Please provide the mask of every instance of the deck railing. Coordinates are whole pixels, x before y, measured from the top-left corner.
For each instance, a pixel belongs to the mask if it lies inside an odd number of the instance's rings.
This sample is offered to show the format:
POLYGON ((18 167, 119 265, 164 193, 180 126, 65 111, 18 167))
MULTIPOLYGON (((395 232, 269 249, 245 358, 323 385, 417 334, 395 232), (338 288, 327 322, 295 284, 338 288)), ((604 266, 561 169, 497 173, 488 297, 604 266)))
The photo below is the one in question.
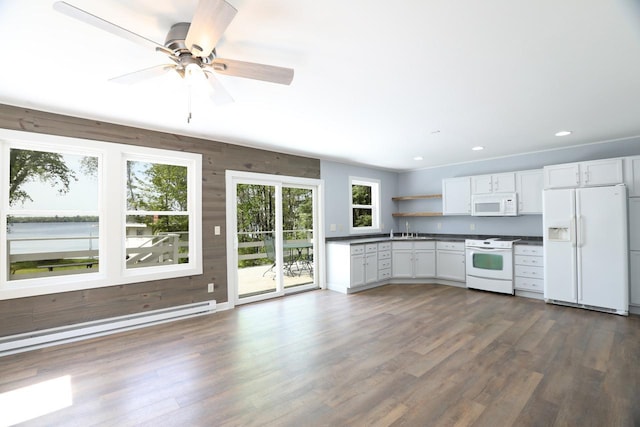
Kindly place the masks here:
MULTIPOLYGON (((70 236, 66 237, 43 237, 7 239, 7 264, 10 279, 23 279, 74 274, 82 274, 97 271, 92 267, 99 264, 99 249, 93 249, 93 240, 97 240, 97 236, 70 236), (12 254, 12 243, 19 242, 70 241, 81 241, 86 239, 89 249, 81 250, 68 250, 46 251, 12 254), (38 271, 31 271, 17 274, 16 262, 29 262, 36 263, 28 270, 38 269, 38 271), (72 259, 79 259, 79 262, 68 262, 72 259)), ((163 232, 156 235, 150 235, 134 236, 144 241, 140 244, 126 248, 127 260, 127 268, 136 268, 167 264, 176 264, 189 257, 188 249, 190 244, 183 236, 188 236, 188 232, 163 232)))

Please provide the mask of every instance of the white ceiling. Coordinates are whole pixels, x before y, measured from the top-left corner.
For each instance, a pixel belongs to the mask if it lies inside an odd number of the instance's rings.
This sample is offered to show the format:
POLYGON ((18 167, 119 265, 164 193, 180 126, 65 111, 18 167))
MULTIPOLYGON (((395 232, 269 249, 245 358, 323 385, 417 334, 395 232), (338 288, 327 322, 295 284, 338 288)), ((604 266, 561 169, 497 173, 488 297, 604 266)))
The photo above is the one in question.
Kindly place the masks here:
MULTIPOLYGON (((131 42, 72 19, 53 10, 51 0, 0 0, 0 39, 4 41, 0 71, 0 102, 60 113, 321 158, 403 170, 471 161, 640 135, 640 5, 638 0, 406 0, 402 1, 362 0, 229 0, 239 11, 216 48, 220 57, 295 68, 295 76, 291 87, 221 75, 219 79, 236 102, 219 107, 200 94, 193 95, 193 121, 187 125, 187 90, 178 77, 168 75, 129 86, 106 81, 110 78, 166 62, 166 58, 131 42), (567 129, 574 133, 566 138, 555 137, 554 132, 567 129), (476 145, 487 147, 482 152, 470 151, 476 145)), ((190 21, 198 0, 67 0, 72 4, 162 44, 172 23, 190 21)))

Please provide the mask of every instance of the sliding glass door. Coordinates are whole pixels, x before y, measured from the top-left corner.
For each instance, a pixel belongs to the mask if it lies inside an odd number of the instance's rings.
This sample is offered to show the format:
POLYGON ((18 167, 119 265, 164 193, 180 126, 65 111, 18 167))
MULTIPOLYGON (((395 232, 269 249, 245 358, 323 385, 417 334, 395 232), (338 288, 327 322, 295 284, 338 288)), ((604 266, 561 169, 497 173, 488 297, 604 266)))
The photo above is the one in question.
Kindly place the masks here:
POLYGON ((233 261, 230 265, 230 280, 233 284, 235 303, 240 304, 283 295, 287 293, 319 287, 318 274, 318 257, 314 256, 318 251, 318 185, 294 182, 300 179, 254 174, 228 172, 228 181, 232 186, 226 191, 232 191, 232 229, 228 231, 234 239, 233 261))

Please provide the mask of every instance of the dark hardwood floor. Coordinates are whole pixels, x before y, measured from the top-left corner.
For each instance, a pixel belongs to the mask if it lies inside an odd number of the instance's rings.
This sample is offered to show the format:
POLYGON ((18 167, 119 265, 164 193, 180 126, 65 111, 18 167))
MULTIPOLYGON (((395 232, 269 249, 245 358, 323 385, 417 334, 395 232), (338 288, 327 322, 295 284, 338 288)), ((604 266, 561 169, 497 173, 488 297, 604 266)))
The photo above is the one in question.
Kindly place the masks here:
POLYGON ((90 340, 0 358, 0 393, 69 374, 74 403, 69 407, 29 421, 25 425, 52 426, 124 426, 128 425, 173 426, 533 426, 640 426, 640 318, 620 316, 551 305, 538 301, 438 285, 392 285, 348 296, 328 291, 315 291, 241 307, 234 310, 90 340))

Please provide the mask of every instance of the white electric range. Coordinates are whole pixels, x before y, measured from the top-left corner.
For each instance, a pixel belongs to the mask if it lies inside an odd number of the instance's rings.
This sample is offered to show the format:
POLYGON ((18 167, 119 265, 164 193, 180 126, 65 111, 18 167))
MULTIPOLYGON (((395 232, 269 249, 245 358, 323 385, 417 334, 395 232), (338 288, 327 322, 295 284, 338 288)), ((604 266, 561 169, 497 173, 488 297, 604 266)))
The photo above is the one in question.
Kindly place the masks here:
POLYGON ((465 240, 466 265, 466 282, 467 288, 483 290, 514 295, 514 290, 513 243, 519 239, 498 238, 479 239, 469 239, 465 240))

